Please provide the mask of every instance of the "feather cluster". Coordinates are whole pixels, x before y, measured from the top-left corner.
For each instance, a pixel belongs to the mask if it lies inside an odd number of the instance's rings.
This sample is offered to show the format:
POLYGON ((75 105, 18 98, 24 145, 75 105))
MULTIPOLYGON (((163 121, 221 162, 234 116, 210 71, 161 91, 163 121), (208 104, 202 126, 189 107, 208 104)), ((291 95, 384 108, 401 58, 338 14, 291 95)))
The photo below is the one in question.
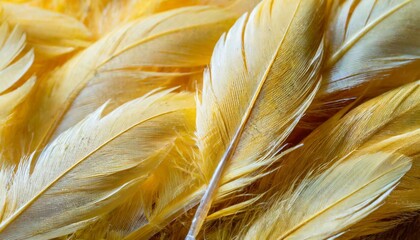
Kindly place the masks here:
POLYGON ((40 239, 77 240, 198 239, 348 239, 363 240, 376 239, 407 240, 420 238, 420 72, 420 1, 416 0, 160 0, 8 0, 0 2, 0 240, 40 239))

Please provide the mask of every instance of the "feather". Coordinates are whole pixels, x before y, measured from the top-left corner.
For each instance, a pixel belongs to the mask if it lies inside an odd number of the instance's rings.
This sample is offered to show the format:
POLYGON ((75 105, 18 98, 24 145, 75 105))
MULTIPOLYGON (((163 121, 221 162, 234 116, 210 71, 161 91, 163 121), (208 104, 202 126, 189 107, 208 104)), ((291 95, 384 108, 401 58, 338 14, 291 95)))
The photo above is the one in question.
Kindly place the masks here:
POLYGON ((388 90, 419 79, 420 57, 420 16, 418 12, 420 2, 415 0, 398 0, 388 1, 366 0, 345 0, 340 2, 332 12, 329 22, 326 37, 327 46, 326 55, 326 62, 323 72, 323 81, 319 93, 308 111, 307 116, 299 127, 311 130, 318 126, 350 102, 359 97, 372 98, 388 90))
MULTIPOLYGON (((93 1, 45 0, 18 0, 17 2, 50 10, 65 14, 73 17, 84 23, 93 34, 96 39, 110 32, 120 26, 131 21, 154 14, 179 8, 190 6, 207 5, 228 8, 232 13, 236 13, 240 15, 245 12, 252 9, 261 0, 237 0, 233 1, 217 0, 128 0, 109 0, 93 1)), ((7 0, 10 2, 16 2, 16 0, 7 0)))
POLYGON ((7 188, 5 204, 0 209, 4 209, 0 219, 0 239, 42 239, 58 237, 72 232, 84 226, 113 209, 130 196, 136 185, 146 180, 151 171, 160 163, 162 157, 167 154, 167 147, 172 145, 178 129, 182 129, 185 119, 190 117, 194 110, 194 103, 192 94, 183 93, 172 94, 168 90, 137 99, 127 103, 105 116, 101 116, 105 106, 103 106, 72 128, 60 135, 43 150, 31 174, 26 168, 21 168, 7 188), (21 174, 22 171, 28 174, 21 174))
POLYGON ((396 186, 398 182, 411 167, 411 159, 402 155, 398 155, 380 152, 370 154, 365 152, 359 156, 346 156, 335 163, 330 167, 317 176, 306 177, 294 190, 275 199, 275 204, 250 224, 250 228, 242 239, 326 239, 335 238, 343 234, 347 228, 376 209, 396 186))
MULTIPOLYGON (((156 213, 160 213, 169 205, 173 204, 175 199, 183 198, 181 193, 188 193, 194 185, 195 174, 197 170, 195 165, 191 163, 189 155, 194 148, 194 142, 191 136, 194 130, 194 119, 187 119, 193 121, 185 122, 186 130, 183 134, 180 130, 172 147, 156 169, 151 173, 146 181, 138 186, 135 194, 123 204, 94 224, 72 235, 69 239, 92 239, 105 238, 110 235, 114 236, 118 235, 121 240, 126 237, 134 231, 153 223, 156 213), (97 237, 100 233, 101 237, 97 237)), ((156 231, 152 231, 147 234, 142 232, 143 236, 136 238, 146 239, 156 231)), ((157 226, 155 230, 160 230, 157 226)))
POLYGON ((261 0, 234 0, 230 1, 222 0, 186 0, 182 1, 176 0, 154 0, 150 6, 155 11, 162 11, 175 8, 180 7, 181 4, 186 5, 210 5, 227 8, 232 12, 238 14, 238 16, 242 15, 243 13, 251 11, 261 0))
POLYGON ((382 239, 391 240, 402 240, 400 239, 409 240, 417 240, 420 235, 420 220, 419 213, 417 213, 413 215, 415 216, 407 217, 408 219, 409 220, 405 223, 401 224, 390 230, 389 231, 374 235, 367 236, 362 238, 357 238, 357 240, 384 240, 382 239))
MULTIPOLYGON (((202 98, 197 107, 197 139, 201 157, 198 161, 208 186, 194 217, 187 239, 193 239, 197 236, 220 186, 230 184, 230 188, 225 195, 234 192, 248 184, 245 180, 247 176, 258 174, 258 166, 268 165, 264 161, 277 152, 310 103, 317 89, 318 72, 322 53, 322 22, 325 6, 317 1, 304 2, 274 1, 267 0, 258 5, 249 16, 246 14, 240 18, 228 33, 222 36, 215 48, 209 69, 205 72, 202 98)), ((249 176, 250 181, 254 178, 249 176)))
POLYGON ((10 137, 11 141, 7 147, 15 150, 17 156, 20 152, 29 153, 41 148, 50 140, 82 119, 109 99, 113 99, 105 111, 109 111, 123 103, 136 98, 158 87, 171 85, 170 79, 176 78, 176 85, 182 85, 186 78, 193 76, 207 64, 210 58, 212 49, 220 34, 231 25, 234 19, 229 13, 221 9, 209 7, 194 7, 179 9, 156 15, 127 24, 86 49, 59 69, 45 77, 35 93, 31 108, 22 119, 27 119, 23 126, 13 129, 9 129, 10 136, 16 136, 16 131, 21 131, 20 137, 10 137))
MULTIPOLYGON (((209 177, 211 177, 211 172, 204 166, 203 161, 201 157, 192 157, 191 161, 198 165, 197 171, 201 176, 190 179, 191 188, 176 195, 171 197, 169 201, 162 202, 158 200, 153 202, 153 212, 148 218, 147 224, 137 229, 128 235, 125 239, 146 239, 177 218, 183 213, 187 211, 199 201, 200 196, 202 196, 209 177)), ((309 46, 302 44, 306 47, 315 49, 308 49, 310 56, 303 56, 303 60, 308 61, 308 63, 301 67, 304 68, 300 74, 291 74, 292 76, 301 77, 304 87, 303 88, 297 87, 303 96, 297 96, 296 105, 303 103, 303 107, 289 114, 294 115, 290 117, 289 121, 296 122, 303 113, 304 109, 310 102, 316 91, 317 81, 317 70, 320 64, 321 50, 319 48, 321 40, 321 35, 311 36, 314 40, 308 42, 309 46)), ((260 170, 265 168, 272 160, 272 155, 277 151, 279 146, 273 146, 273 148, 267 150, 259 161, 251 162, 252 160, 246 162, 239 168, 235 168, 236 172, 232 171, 231 182, 226 181, 217 194, 217 201, 226 197, 241 188, 249 184, 259 177, 263 175, 260 170)), ((231 65, 223 66, 224 71, 231 69, 235 69, 232 65, 235 64, 237 59, 241 59, 241 51, 234 51, 237 55, 229 56, 225 55, 225 59, 231 59, 231 65)), ((242 26, 246 17, 243 17, 234 28, 238 35, 235 34, 235 39, 241 41, 241 33, 239 30, 242 26)), ((224 46, 224 36, 216 48, 216 52, 224 46)), ((210 84, 210 71, 205 74, 205 83, 210 84)), ((202 98, 206 99, 206 94, 211 94, 210 90, 204 90, 202 98)), ((217 61, 214 54, 212 61, 212 69, 217 61)), ((203 118, 197 118, 197 124, 203 124, 203 118)), ((224 213, 214 215, 219 217, 232 213, 222 212, 224 213)), ((316 25, 318 22, 314 21, 315 28, 323 26, 316 25)), ((228 81, 234 83, 238 79, 233 79, 228 81)), ((320 21, 322 21, 322 13, 319 13, 320 21)), ((313 34, 316 35, 317 29, 313 29, 313 34)), ((285 46, 291 43, 285 40, 285 46)), ((255 69, 262 72, 267 69, 255 69)), ((231 209, 236 211, 238 208, 232 207, 231 209)), ((272 35, 265 36, 268 40, 272 35)), ((220 79, 228 78, 221 75, 220 79)), ((311 12, 314 16, 318 13, 311 12)), ((222 51, 227 55, 228 51, 222 51)), ((270 74, 270 78, 275 77, 270 74)), ((225 90, 230 89, 225 86, 225 90)), ((301 31, 305 32, 306 28, 301 31)), ((236 108, 232 105, 232 109, 236 108)), ((256 57, 256 60, 261 58, 256 57)), ((218 63, 217 67, 221 66, 218 63)), ((237 76, 233 73, 232 76, 237 76)), ((234 33, 230 33, 229 36, 234 33)))
POLYGON ((0 3, 0 12, 0 16, 11 24, 14 25, 19 25, 29 38, 27 40, 30 47, 34 48, 37 58, 44 60, 70 53, 89 45, 92 37, 90 31, 81 23, 75 19, 65 15, 44 10, 39 8, 16 4, 8 3, 0 3))
POLYGON ((22 103, 29 93, 34 85, 36 77, 28 77, 26 75, 34 60, 34 54, 32 50, 28 50, 25 48, 26 44, 26 36, 19 27, 15 27, 11 30, 7 23, 3 22, 0 26, 0 151, 1 155, 6 150, 2 147, 7 140, 3 135, 4 129, 5 129, 16 121, 14 112, 18 106, 22 103))
POLYGON ((420 140, 420 101, 420 80, 386 93, 359 106, 343 116, 345 111, 340 112, 318 128, 302 141, 303 146, 297 150, 292 152, 281 159, 281 166, 273 177, 264 179, 264 182, 260 183, 260 191, 264 192, 270 189, 277 194, 285 194, 288 190, 290 183, 299 183, 301 178, 321 166, 331 166, 335 161, 353 153, 364 152, 368 153, 383 152, 394 152, 404 155, 413 159, 413 168, 402 178, 401 182, 388 198, 384 205, 367 217, 351 227, 349 231, 343 237, 350 234, 354 237, 371 234, 385 230, 400 222, 393 219, 406 212, 415 211, 420 209, 418 192, 420 185, 420 170, 419 166, 420 140), (270 186, 272 182, 278 183, 274 187, 270 186))

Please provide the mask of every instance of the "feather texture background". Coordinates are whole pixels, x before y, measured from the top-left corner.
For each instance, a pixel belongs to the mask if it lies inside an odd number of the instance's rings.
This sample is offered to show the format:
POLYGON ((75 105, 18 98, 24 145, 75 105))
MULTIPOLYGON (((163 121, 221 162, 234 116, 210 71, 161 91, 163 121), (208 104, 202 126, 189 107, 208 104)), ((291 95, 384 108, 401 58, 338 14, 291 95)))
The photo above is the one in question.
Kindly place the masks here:
POLYGON ((47 0, 0 0, 0 239, 116 240, 161 239, 386 239, 405 240, 420 238, 417 228, 420 212, 420 70, 419 53, 420 0, 233 0, 47 0))

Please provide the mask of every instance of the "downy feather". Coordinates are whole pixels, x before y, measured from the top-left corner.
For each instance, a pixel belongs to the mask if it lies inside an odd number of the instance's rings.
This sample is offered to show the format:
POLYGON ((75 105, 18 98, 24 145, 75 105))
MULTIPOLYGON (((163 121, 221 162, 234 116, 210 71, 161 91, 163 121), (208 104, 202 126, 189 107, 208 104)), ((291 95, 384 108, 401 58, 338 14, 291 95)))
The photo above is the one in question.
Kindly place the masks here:
POLYGON ((31 108, 22 119, 28 119, 24 127, 9 130, 11 136, 16 136, 17 130, 20 137, 12 137, 8 147, 15 150, 17 156, 22 151, 28 153, 41 148, 50 140, 82 119, 109 99, 113 100, 107 106, 106 112, 123 103, 138 97, 160 86, 167 86, 180 85, 201 70, 209 61, 212 49, 220 34, 230 26, 234 19, 230 14, 221 9, 209 7, 193 7, 179 9, 159 14, 127 24, 105 37, 82 52, 53 73, 45 77, 35 93, 31 108))
POLYGON ((304 121, 299 127, 312 130, 352 101, 360 97, 371 98, 391 89, 416 80, 420 78, 420 16, 417 12, 420 8, 420 1, 414 0, 392 0, 388 1, 368 0, 343 0, 338 2, 332 12, 328 23, 326 35, 326 58, 323 73, 323 81, 317 96, 309 109, 304 121))
POLYGON ((322 25, 325 6, 318 1, 296 1, 266 0, 259 4, 252 12, 241 17, 226 35, 222 36, 215 48, 209 69, 205 71, 202 98, 197 107, 197 142, 201 155, 198 160, 207 188, 194 217, 187 239, 193 239, 197 236, 215 198, 217 192, 226 197, 251 183, 258 175, 262 175, 261 168, 267 167, 286 139, 311 102, 317 89, 318 77, 322 53, 322 25))
POLYGON ((185 120, 194 116, 194 99, 191 93, 182 93, 174 94, 169 91, 163 91, 128 102, 107 115, 102 116, 105 105, 100 108, 75 126, 61 134, 42 151, 32 171, 29 175, 29 166, 18 169, 14 179, 8 184, 4 204, 0 209, 4 209, 0 219, 0 239, 47 239, 61 236, 72 232, 88 224, 116 207, 133 194, 137 185, 146 180, 148 175, 158 166, 177 136, 177 129, 183 130, 185 120))

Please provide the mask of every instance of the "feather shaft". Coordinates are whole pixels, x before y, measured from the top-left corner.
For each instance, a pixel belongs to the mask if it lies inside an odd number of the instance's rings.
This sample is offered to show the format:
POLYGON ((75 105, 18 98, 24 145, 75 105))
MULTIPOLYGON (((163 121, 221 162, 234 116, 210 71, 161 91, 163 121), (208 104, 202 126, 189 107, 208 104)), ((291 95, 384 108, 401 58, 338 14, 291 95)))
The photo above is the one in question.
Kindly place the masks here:
MULTIPOLYGON (((321 41, 320 35, 311 31, 320 26, 310 25, 309 36, 314 42, 307 45, 302 42, 302 47, 308 51, 306 55, 302 57, 288 53, 292 45, 290 38, 297 33, 297 25, 316 16, 322 18, 323 5, 316 7, 311 3, 305 6, 299 1, 295 3, 290 3, 283 1, 264 1, 253 10, 250 16, 244 15, 227 34, 222 37, 216 47, 209 70, 205 72, 204 90, 197 117, 197 134, 202 153, 203 161, 208 161, 202 165, 215 166, 210 178, 207 188, 193 219, 187 239, 193 239, 197 236, 215 197, 217 191, 228 174, 226 168, 242 158, 246 158, 246 146, 252 142, 248 135, 261 135, 260 142, 254 151, 248 151, 251 157, 246 161, 258 160, 258 156, 271 151, 281 144, 282 140, 292 129, 294 118, 298 119, 300 112, 304 111, 306 103, 296 109, 292 109, 293 104, 312 101, 309 92, 316 91, 316 79, 319 60, 322 51, 319 46, 321 41), (274 105, 286 96, 280 92, 269 97, 266 94, 286 86, 286 82, 292 85, 297 84, 288 79, 294 75, 303 81, 297 98, 290 99, 291 105, 279 111, 283 103, 271 110, 271 114, 260 108, 274 105), (287 64, 281 62, 282 54, 296 61, 307 61, 310 67, 302 66, 302 76, 298 71, 291 73, 282 73, 287 64), (251 48, 258 48, 257 41, 269 41, 270 43, 266 48, 261 50, 261 55, 251 52, 251 48), (270 129, 261 125, 264 121, 268 122, 277 118, 281 124, 270 129), (273 137, 274 140, 262 139, 265 131, 277 132, 281 137, 273 137), (239 52, 233 57, 228 58, 238 59, 236 64, 227 60, 227 50, 239 52), (211 140, 221 143, 217 150, 210 154, 211 140), (235 102, 233 106, 226 105, 230 98, 238 98, 243 101, 242 105, 235 102), (262 27, 278 29, 272 36, 263 32, 262 27), (286 8, 287 15, 281 17, 277 16, 280 7, 286 8), (232 83, 223 84, 215 82, 219 79, 230 79, 232 83), (276 86, 274 78, 283 75, 276 86), (215 106, 220 109, 212 109, 210 105, 215 106), (226 61, 230 63, 223 65, 219 64, 226 61), (258 131, 253 133, 252 126, 258 131), (309 14, 303 18, 303 12, 309 14), (232 77, 235 73, 240 76, 232 77), (215 138, 220 134, 220 139, 215 138), (267 145, 272 145, 272 150, 267 145), (282 127, 285 132, 281 133, 282 127), (257 37, 253 35, 262 35, 257 37)), ((207 167, 206 172, 210 173, 211 167, 207 167)))

